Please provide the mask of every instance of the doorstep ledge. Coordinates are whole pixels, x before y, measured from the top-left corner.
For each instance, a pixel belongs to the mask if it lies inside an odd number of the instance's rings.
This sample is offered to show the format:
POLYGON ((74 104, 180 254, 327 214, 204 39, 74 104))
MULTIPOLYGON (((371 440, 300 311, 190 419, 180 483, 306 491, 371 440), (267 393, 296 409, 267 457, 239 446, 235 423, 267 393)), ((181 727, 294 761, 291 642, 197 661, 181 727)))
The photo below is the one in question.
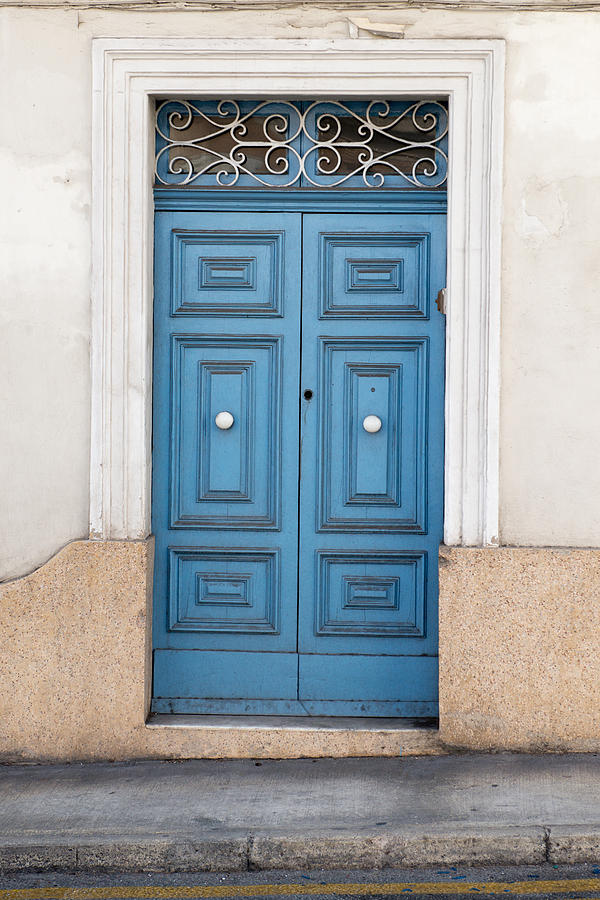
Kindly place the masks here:
POLYGON ((147 719, 146 728, 155 735, 160 733, 173 739, 177 736, 189 746, 197 743, 198 749, 205 741, 211 744, 213 757, 216 740, 221 750, 221 758, 240 757, 240 744, 246 745, 249 751, 246 755, 252 757, 288 758, 319 757, 439 755, 447 752, 434 725, 412 719, 390 718, 353 718, 274 716, 245 716, 165 714, 153 714, 147 719))

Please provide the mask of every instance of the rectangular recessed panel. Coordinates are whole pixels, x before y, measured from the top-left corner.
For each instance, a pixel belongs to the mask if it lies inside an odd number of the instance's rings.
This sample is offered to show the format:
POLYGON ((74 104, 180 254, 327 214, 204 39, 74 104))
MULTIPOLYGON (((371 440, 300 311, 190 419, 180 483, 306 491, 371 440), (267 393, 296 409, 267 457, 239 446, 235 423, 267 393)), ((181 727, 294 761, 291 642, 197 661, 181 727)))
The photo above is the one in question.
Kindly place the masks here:
POLYGON ((343 318, 427 318, 429 314, 429 271, 430 237, 429 233, 348 233, 320 234, 320 253, 321 279, 319 288, 320 302, 320 318, 338 317, 343 318))
POLYGON ((400 602, 400 580, 398 576, 389 577, 368 575, 343 575, 343 600, 342 605, 344 609, 372 610, 377 609, 398 610, 400 602))
POLYGON ((197 571, 196 579, 195 606, 211 606, 215 604, 223 604, 229 606, 252 606, 250 588, 251 575, 238 573, 234 575, 222 574, 207 574, 197 571))
POLYGON ((346 281, 346 292, 357 291, 363 293, 368 292, 389 291, 398 293, 403 291, 403 260, 392 261, 380 260, 355 260, 347 258, 346 263, 347 274, 346 281))
POLYGON ((170 548, 169 556, 169 628, 175 631, 278 634, 279 630, 280 608, 279 565, 279 551, 274 550, 170 548))
POLYGON ((249 500, 252 492, 253 470, 253 437, 252 418, 255 413, 254 390, 255 362, 249 361, 238 364, 198 361, 198 395, 200 406, 198 410, 199 434, 199 445, 198 500, 249 500), (234 410, 234 426, 226 430, 215 428, 214 419, 218 412, 234 410))
POLYGON ((317 574, 316 635, 339 635, 359 637, 425 636, 425 614, 426 553, 401 551, 368 552, 321 551, 316 554, 317 574))
POLYGON ((349 363, 344 366, 344 431, 349 437, 347 450, 349 483, 346 487, 345 503, 350 505, 376 501, 382 504, 401 505, 400 482, 400 468, 397 449, 401 425, 399 414, 402 404, 402 365, 387 366, 354 365, 349 363), (375 433, 367 432, 362 424, 367 415, 376 415, 382 423, 380 431, 375 433))
POLYGON ((398 531, 423 532, 426 527, 426 460, 425 456, 427 389, 427 338, 391 339, 374 337, 369 339, 319 339, 321 366, 320 447, 317 464, 319 468, 319 531, 381 532, 398 531), (365 426, 366 417, 375 417, 380 424, 379 431, 367 431, 365 426))
POLYGON ((256 290, 256 258, 245 259, 241 258, 200 258, 199 289, 211 288, 219 290, 244 289, 256 290))
POLYGON ((283 314, 284 242, 282 232, 246 231, 242 232, 214 231, 183 232, 175 230, 172 235, 172 316, 279 316, 283 314))
POLYGON ((263 336, 176 336, 172 345, 172 377, 173 381, 171 419, 172 446, 171 493, 171 528, 228 530, 240 528, 273 529, 278 528, 281 412, 280 375, 280 338, 263 336), (217 426, 216 419, 220 412, 228 412, 234 418, 231 427, 223 429, 217 426))

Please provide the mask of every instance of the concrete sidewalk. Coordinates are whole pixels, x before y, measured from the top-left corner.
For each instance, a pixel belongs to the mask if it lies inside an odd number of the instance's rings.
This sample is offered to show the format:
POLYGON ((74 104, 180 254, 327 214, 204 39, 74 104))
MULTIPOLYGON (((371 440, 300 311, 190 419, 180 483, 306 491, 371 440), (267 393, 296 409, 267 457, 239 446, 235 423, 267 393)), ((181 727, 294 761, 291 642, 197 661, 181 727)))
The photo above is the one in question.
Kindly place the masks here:
POLYGON ((242 871, 250 869, 367 868, 461 864, 485 865, 600 862, 600 758, 595 755, 526 756, 503 754, 387 759, 144 762, 129 764, 86 764, 0 767, 0 867, 6 871, 28 869, 152 871, 242 871))

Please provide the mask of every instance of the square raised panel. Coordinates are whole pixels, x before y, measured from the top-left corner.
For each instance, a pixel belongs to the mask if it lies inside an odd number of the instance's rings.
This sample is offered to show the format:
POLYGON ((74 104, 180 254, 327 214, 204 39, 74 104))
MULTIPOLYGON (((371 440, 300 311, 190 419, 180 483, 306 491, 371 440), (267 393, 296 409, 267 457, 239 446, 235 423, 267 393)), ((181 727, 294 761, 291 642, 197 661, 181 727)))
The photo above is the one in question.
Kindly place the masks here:
POLYGON ((283 232, 172 231, 172 316, 283 316, 283 275, 284 269, 283 248, 283 232))
POLYGON ((278 634, 280 603, 279 574, 279 550, 271 550, 202 548, 204 549, 170 548, 169 553, 169 629, 175 631, 263 634, 278 634))
POLYGON ((320 234, 321 285, 320 290, 320 318, 427 318, 429 314, 429 279, 430 235, 426 233, 353 233, 320 234))
POLYGON ((247 529, 278 529, 280 502, 281 370, 280 337, 257 335, 238 336, 232 335, 211 336, 175 335, 172 339, 172 377, 171 412, 172 456, 170 484, 170 528, 226 530, 247 529), (216 418, 219 412, 229 412, 233 418, 233 424, 225 429, 217 427, 216 418))
POLYGON ((316 634, 361 637, 425 636, 425 609, 426 553, 397 551, 375 552, 348 552, 324 551, 316 553, 317 573, 316 634))
POLYGON ((379 532, 399 531, 423 533, 426 529, 426 446, 428 379, 428 338, 374 338, 319 338, 321 380, 318 520, 318 531, 379 532), (381 422, 381 427, 376 433, 368 432, 363 425, 367 416, 376 416, 381 422))

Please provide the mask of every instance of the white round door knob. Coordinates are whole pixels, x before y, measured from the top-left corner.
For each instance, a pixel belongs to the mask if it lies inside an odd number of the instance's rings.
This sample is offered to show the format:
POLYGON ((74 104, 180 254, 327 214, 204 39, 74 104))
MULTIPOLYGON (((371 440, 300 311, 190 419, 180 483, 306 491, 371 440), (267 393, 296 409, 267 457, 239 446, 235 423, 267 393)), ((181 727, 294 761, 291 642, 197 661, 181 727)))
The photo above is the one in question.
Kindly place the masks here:
POLYGON ((369 433, 377 433, 382 427, 382 421, 378 416, 374 415, 369 415, 364 418, 362 425, 365 431, 369 433))
POLYGON ((234 422, 234 417, 230 412, 226 411, 220 411, 215 417, 215 423, 218 428, 222 430, 226 430, 231 428, 234 422))

